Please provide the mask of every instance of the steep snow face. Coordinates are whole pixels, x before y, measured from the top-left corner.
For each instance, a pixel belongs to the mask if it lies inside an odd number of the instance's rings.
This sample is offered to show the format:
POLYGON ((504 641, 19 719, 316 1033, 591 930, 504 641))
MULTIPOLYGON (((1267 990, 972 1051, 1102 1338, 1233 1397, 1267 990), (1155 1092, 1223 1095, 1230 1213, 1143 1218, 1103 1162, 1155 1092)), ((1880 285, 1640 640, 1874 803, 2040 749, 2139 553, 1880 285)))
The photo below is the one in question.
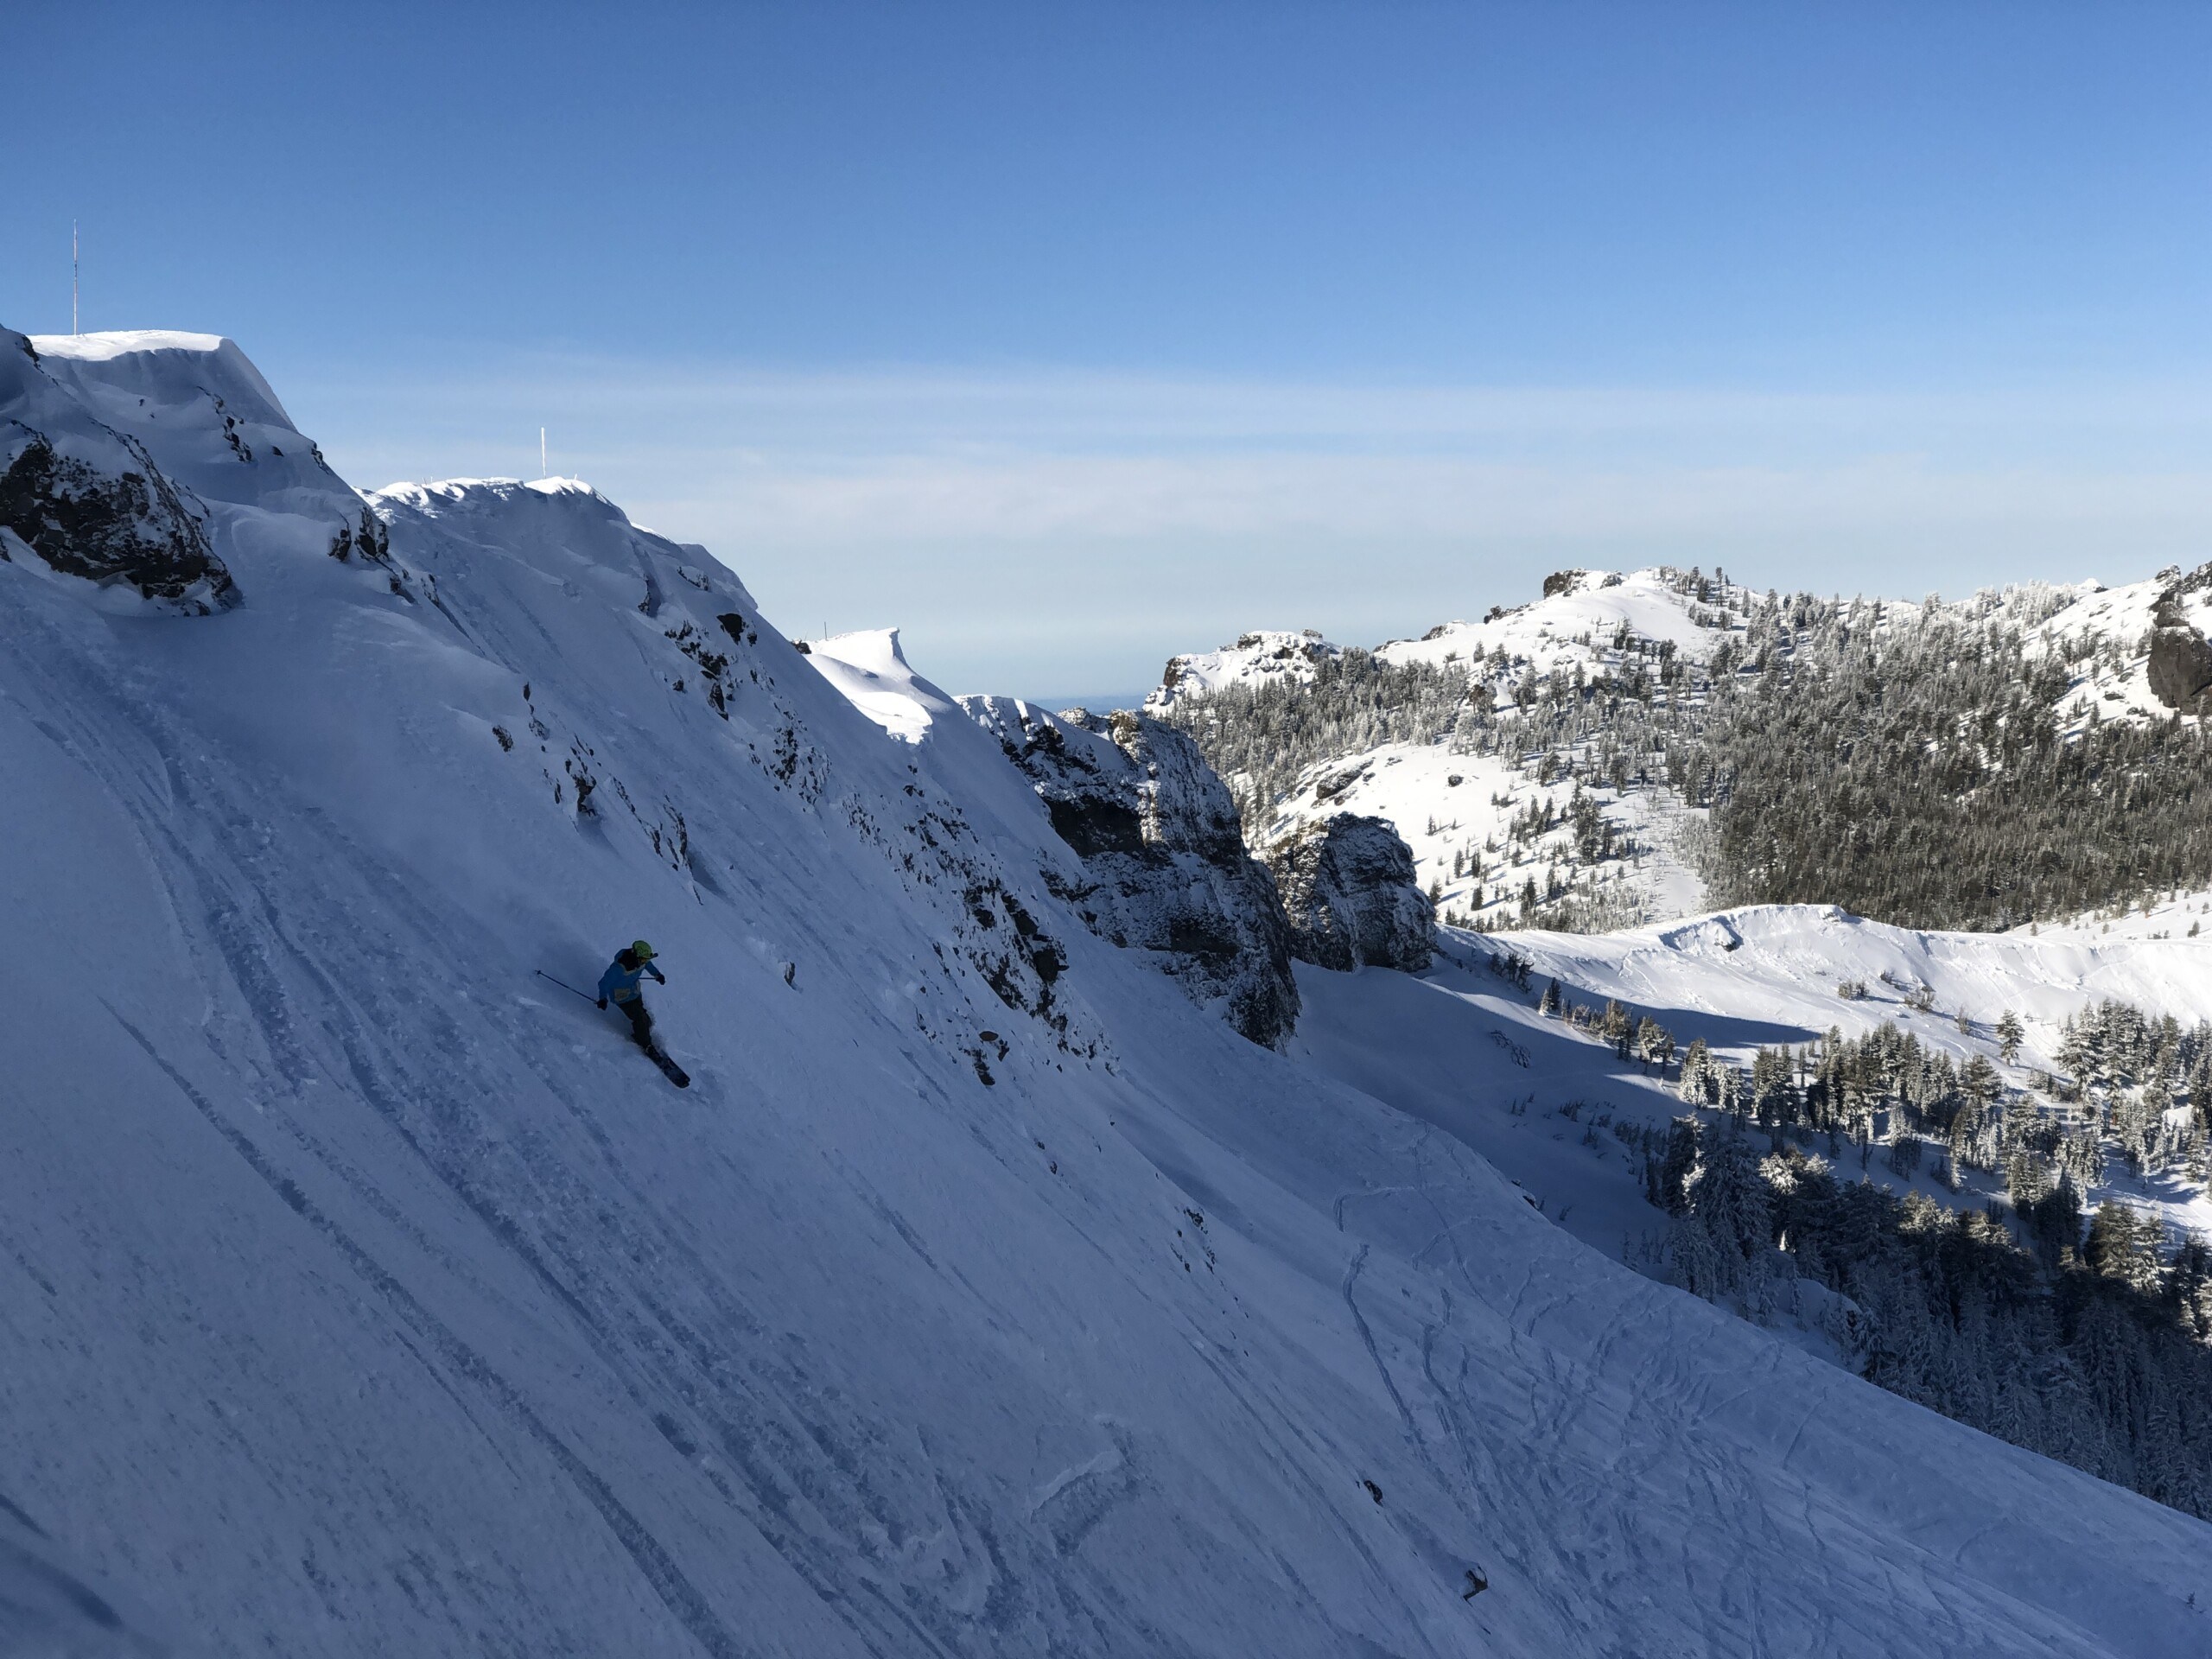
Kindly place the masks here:
MULTIPOLYGON (((1045 877, 1073 858, 990 734, 940 718, 918 744, 886 733, 758 616, 735 578, 581 490, 485 483, 385 493, 367 555, 351 493, 231 452, 219 395, 148 419, 143 442, 162 470, 209 467, 210 532, 248 601, 204 619, 113 618, 20 559, 0 565, 0 1091, 2 1510, 43 1533, 70 1584, 121 1586, 152 1611, 106 1624, 58 1580, 41 1580, 123 1652, 143 1626, 224 1653, 1344 1654, 1913 1651, 2001 1655, 2186 1652, 2202 1645, 2212 1529, 1948 1424, 1599 1258, 1452 1137, 1235 1034, 1085 927, 1045 877), (642 933, 671 975, 655 1005, 695 1086, 674 1092, 574 986, 642 933)), ((21 1648, 45 1604, 8 1578, 1 1636, 21 1648)), ((1497 1049, 1457 1087, 1500 1096, 1517 1073, 1497 1049)), ((1376 972, 1320 977, 1369 991, 1423 982, 1376 972)), ((1457 1026, 1403 1027, 1434 1050, 1457 1026)))
POLYGON ((1299 682, 1310 679, 1317 664, 1342 654, 1341 648, 1327 641, 1318 631, 1297 632, 1263 631, 1242 635, 1236 642, 1210 652, 1183 654, 1169 658, 1160 685, 1147 696, 1144 711, 1157 717, 1179 701, 1236 683, 1253 687, 1275 681, 1299 682))
POLYGON ((155 464, 143 446, 103 421, 77 389, 55 375, 24 337, 0 330, 0 559, 33 559, 62 577, 92 583, 108 597, 178 613, 203 615, 236 601, 231 573, 210 546, 202 509, 155 464))
POLYGON ((963 717, 951 700, 915 673, 904 657, 897 628, 849 632, 809 643, 811 663, 854 706, 894 736, 918 744, 940 716, 963 717))

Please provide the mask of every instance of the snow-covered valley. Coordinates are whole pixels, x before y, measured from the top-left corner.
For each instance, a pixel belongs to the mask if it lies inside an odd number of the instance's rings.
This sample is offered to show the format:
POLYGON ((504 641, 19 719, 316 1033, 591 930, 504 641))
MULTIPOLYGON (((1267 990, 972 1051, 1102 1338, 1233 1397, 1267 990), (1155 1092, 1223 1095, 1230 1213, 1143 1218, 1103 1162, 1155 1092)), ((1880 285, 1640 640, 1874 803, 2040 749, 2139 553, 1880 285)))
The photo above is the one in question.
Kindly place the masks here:
MULTIPOLYGON (((0 1650, 33 1654, 2194 1654, 2212 1646, 2212 1526, 1965 1427, 1851 1375, 1804 1329, 1770 1332, 1623 1263, 1669 1219, 1580 1103, 1667 1124, 1666 1079, 1543 1014, 1459 931, 1427 975, 1296 969, 1297 1020, 1274 1051, 1232 1030, 1234 979, 1184 921, 1234 912, 1221 849, 1162 840, 1171 785, 1213 810, 1163 736, 942 693, 882 634, 791 645, 714 555, 645 531, 584 486, 490 480, 356 492, 333 474, 236 346, 204 336, 0 337, 0 925, 15 943, 0 980, 0 1650), (618 945, 646 936, 668 972, 659 1027, 694 1084, 674 1090, 583 995, 618 945)), ((2008 1007, 2027 1027, 2012 1077, 2056 1064, 2063 1020, 2103 995, 2190 1020, 2212 1001, 2212 942, 1916 934, 1801 906, 1609 935, 1515 934, 1534 979, 1630 1003, 1726 1056, 1906 1016, 1962 1057, 2008 1007), (1984 1022, 1980 1035, 1884 1001, 1884 973, 1984 1022)))

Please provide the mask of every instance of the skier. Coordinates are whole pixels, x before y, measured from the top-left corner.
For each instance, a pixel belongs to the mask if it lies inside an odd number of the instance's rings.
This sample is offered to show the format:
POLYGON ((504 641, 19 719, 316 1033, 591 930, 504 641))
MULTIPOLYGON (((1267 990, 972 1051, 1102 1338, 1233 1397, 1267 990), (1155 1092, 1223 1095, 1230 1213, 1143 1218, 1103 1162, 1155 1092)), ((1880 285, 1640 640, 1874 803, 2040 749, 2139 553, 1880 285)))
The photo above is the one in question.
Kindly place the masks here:
POLYGON ((655 953, 649 943, 640 938, 618 953, 600 980, 598 1005, 603 1011, 611 999, 630 1020, 634 1040, 650 1053, 657 1052, 652 1038, 652 1019, 643 1001, 640 982, 646 974, 664 986, 666 978, 653 963, 655 953))

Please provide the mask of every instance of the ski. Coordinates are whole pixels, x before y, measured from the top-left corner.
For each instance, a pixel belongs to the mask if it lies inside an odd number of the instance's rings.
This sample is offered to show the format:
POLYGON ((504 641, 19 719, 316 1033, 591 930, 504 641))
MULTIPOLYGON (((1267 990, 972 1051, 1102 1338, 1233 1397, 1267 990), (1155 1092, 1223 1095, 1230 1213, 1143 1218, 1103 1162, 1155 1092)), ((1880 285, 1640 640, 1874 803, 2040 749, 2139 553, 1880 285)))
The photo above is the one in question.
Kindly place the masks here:
POLYGON ((690 1087, 690 1076, 668 1055, 655 1046, 645 1051, 673 1084, 680 1089, 690 1087))

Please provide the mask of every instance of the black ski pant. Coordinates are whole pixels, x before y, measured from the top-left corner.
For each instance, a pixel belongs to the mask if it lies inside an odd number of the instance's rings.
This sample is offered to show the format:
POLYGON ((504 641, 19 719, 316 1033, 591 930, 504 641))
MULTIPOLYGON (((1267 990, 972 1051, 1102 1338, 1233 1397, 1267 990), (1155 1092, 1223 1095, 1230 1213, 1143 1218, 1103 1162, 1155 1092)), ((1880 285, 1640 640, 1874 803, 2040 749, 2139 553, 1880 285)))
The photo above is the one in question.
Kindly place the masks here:
POLYGON ((652 1048, 652 1018, 640 997, 614 1005, 630 1020, 634 1040, 642 1047, 652 1048))

